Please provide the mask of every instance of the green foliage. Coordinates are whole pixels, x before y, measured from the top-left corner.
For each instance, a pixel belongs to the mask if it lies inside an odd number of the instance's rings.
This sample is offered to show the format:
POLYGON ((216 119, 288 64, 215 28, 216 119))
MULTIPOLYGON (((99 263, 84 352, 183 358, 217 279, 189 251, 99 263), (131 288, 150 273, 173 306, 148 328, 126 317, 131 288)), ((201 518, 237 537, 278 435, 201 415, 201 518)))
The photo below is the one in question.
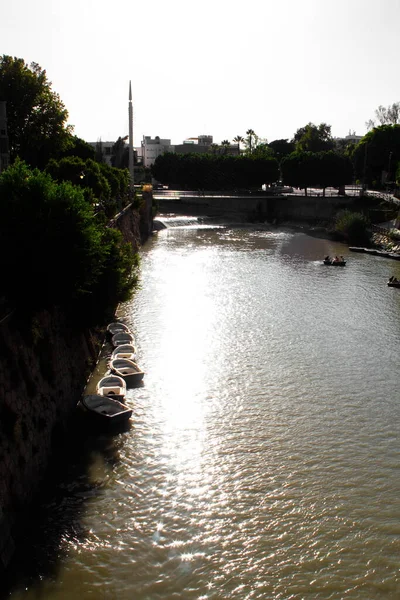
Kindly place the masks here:
POLYGON ((96 211, 102 210, 108 218, 113 216, 117 210, 123 206, 128 202, 129 180, 129 172, 125 170, 114 168, 104 163, 99 163, 91 159, 83 160, 75 156, 71 156, 62 159, 58 161, 54 160, 49 161, 46 170, 51 176, 59 182, 64 181, 68 181, 80 187, 84 190, 86 199, 92 204, 97 206, 96 211))
POLYGON ((387 107, 380 105, 375 111, 375 119, 371 119, 366 122, 367 129, 371 129, 381 125, 394 125, 399 123, 400 119, 400 102, 391 104, 387 107))
POLYGON ((19 157, 32 166, 44 167, 50 158, 57 156, 73 145, 73 139, 71 133, 71 127, 66 125, 68 113, 58 95, 51 90, 51 83, 47 79, 46 71, 34 62, 29 66, 21 59, 3 55, 0 59, 0 100, 6 100, 7 108, 8 133, 11 161, 19 157))
POLYGON ((120 168, 129 168, 129 149, 125 143, 128 137, 127 135, 123 138, 119 137, 112 147, 111 163, 113 167, 120 168))
POLYGON ((246 153, 250 155, 251 155, 255 147, 257 146, 259 138, 253 129, 248 129, 246 132, 246 137, 244 141, 244 143, 246 147, 246 153))
POLYGON ((310 122, 304 127, 298 129, 293 138, 292 143, 294 143, 297 151, 307 152, 315 152, 328 151, 334 149, 334 142, 331 135, 331 126, 324 123, 322 123, 318 126, 310 122))
POLYGON ((174 187, 185 189, 221 190, 230 189, 240 189, 260 186, 264 183, 271 183, 277 180, 279 175, 278 161, 273 157, 243 156, 200 154, 179 154, 167 153, 157 158, 152 168, 152 174, 156 180, 174 187))
POLYGON ((71 141, 71 145, 65 150, 60 153, 60 158, 72 156, 78 157, 84 160, 90 159, 95 160, 95 150, 92 145, 88 143, 80 138, 76 136, 72 136, 71 141))
POLYGON ((357 245, 361 246, 368 245, 370 241, 370 235, 368 231, 368 221, 362 213, 354 212, 347 210, 343 210, 338 213, 335 220, 334 231, 344 240, 351 245, 357 245))
POLYGON ((279 160, 295 151, 295 144, 292 142, 290 142, 286 139, 278 139, 269 143, 269 146, 272 150, 277 159, 279 160))
POLYGON ((400 125, 382 125, 367 133, 360 141, 356 147, 353 154, 354 167, 357 178, 369 185, 373 184, 377 185, 381 182, 382 176, 382 171, 386 171, 390 170, 393 175, 400 160, 400 125))
POLYGON ((346 157, 333 151, 316 153, 308 152, 301 152, 297 151, 283 158, 281 164, 282 176, 285 184, 307 189, 306 188, 313 186, 325 188, 329 186, 338 187, 350 183, 353 177, 351 161, 346 157))
POLYGON ((93 208, 87 201, 82 190, 66 181, 59 183, 55 182, 48 173, 30 169, 25 163, 17 161, 0 175, 0 252, 3 281, 6 285, 4 294, 10 305, 20 307, 28 306, 32 309, 43 308, 58 304, 73 305, 85 304, 89 313, 97 308, 101 289, 100 282, 108 284, 106 298, 118 302, 126 298, 127 292, 135 282, 135 276, 128 271, 134 268, 136 259, 127 253, 120 232, 112 232, 95 218, 93 208))

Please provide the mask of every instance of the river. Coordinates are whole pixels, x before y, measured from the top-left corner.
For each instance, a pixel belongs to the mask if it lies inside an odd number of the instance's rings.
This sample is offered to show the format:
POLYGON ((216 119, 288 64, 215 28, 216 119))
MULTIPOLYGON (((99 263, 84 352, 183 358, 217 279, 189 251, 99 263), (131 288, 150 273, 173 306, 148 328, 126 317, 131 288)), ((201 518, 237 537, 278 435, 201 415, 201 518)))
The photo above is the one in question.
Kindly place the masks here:
POLYGON ((142 248, 141 285, 133 300, 120 308, 120 314, 134 331, 138 348, 138 362, 146 373, 143 386, 128 391, 127 403, 134 408, 131 428, 114 435, 91 434, 74 442, 74 452, 58 465, 26 530, 26 548, 20 552, 11 572, 11 600, 65 600, 80 598, 131 600, 380 599, 400 598, 400 471, 399 400, 400 290, 387 287, 386 280, 393 274, 400 278, 400 263, 383 258, 349 252, 346 246, 294 230, 203 225, 194 218, 163 217, 167 225, 142 248), (344 254, 347 267, 325 267, 320 260, 327 254, 344 254))

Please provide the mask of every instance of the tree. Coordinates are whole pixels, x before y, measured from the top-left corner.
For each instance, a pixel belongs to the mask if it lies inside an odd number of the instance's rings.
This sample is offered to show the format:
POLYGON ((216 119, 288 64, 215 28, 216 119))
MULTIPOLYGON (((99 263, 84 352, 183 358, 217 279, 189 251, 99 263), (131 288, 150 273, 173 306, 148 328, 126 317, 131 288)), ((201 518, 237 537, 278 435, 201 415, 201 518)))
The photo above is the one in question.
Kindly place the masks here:
POLYGON ((331 135, 331 126, 324 123, 322 123, 318 126, 310 122, 305 126, 297 130, 292 140, 295 145, 296 151, 310 152, 330 151, 334 146, 334 142, 331 135))
POLYGON ((118 169, 110 166, 105 163, 99 163, 91 159, 83 160, 76 156, 66 157, 58 161, 53 159, 49 161, 46 170, 57 182, 66 181, 83 188, 86 198, 92 205, 96 205, 96 212, 103 211, 107 217, 112 217, 118 208, 120 209, 125 203, 129 188, 129 173, 127 169, 118 169))
POLYGON ((95 150, 92 145, 77 136, 73 136, 71 139, 71 145, 65 150, 61 152, 59 158, 63 158, 73 156, 78 157, 84 160, 89 159, 95 160, 95 150))
POLYGON ((268 143, 267 143, 261 142, 263 143, 258 143, 254 148, 251 156, 254 158, 266 158, 270 157, 274 155, 273 151, 270 147, 268 143))
POLYGON ((381 184, 383 172, 389 172, 394 173, 398 162, 400 161, 400 124, 396 125, 383 125, 375 128, 364 136, 356 147, 353 154, 353 158, 355 173, 357 178, 370 186, 377 187, 381 184))
POLYGON ((122 138, 120 136, 114 144, 111 151, 111 163, 113 167, 120 168, 129 168, 129 149, 125 143, 128 138, 128 134, 122 138))
POLYGON ((242 189, 252 187, 258 187, 265 183, 276 181, 279 172, 277 160, 271 156, 259 158, 253 155, 249 156, 214 155, 210 154, 177 154, 167 153, 157 157, 152 167, 152 171, 154 178, 163 183, 183 189, 187 189, 222 190, 242 189))
POLYGON ((240 143, 242 143, 244 142, 244 138, 242 136, 238 135, 234 138, 233 137, 233 142, 237 143, 238 147, 238 154, 240 154, 240 143))
POLYGON ((351 161, 347 158, 332 151, 315 153, 297 151, 283 158, 281 164, 282 175, 285 183, 291 185, 305 189, 305 195, 307 195, 307 188, 313 186, 322 187, 325 196, 325 188, 329 186, 339 187, 351 182, 353 177, 353 171, 351 161))
POLYGON ((29 66, 20 58, 3 55, 0 59, 0 100, 6 101, 8 133, 11 163, 19 157, 31 165, 43 168, 51 157, 56 157, 73 145, 72 134, 72 126, 66 125, 68 113, 58 94, 52 91, 51 84, 47 78, 46 72, 37 63, 33 63, 29 66))
POLYGON ((224 148, 224 154, 227 154, 228 149, 230 145, 229 140, 224 140, 221 142, 221 146, 225 147, 224 148))
POLYGON ((103 149, 103 144, 101 138, 99 138, 96 143, 95 152, 95 159, 98 163, 102 163, 104 162, 103 149))
POLYGON ((253 129, 248 129, 246 132, 246 136, 247 136, 244 142, 248 150, 249 154, 251 154, 254 148, 254 147, 257 143, 258 137, 255 133, 253 129))
POLYGON ((278 139, 269 143, 269 147, 273 150, 274 154, 279 160, 288 155, 292 153, 295 149, 295 145, 293 142, 289 142, 288 139, 278 139))
POLYGON ((400 102, 391 104, 387 107, 380 105, 375 111, 375 119, 371 119, 366 122, 366 126, 369 130, 374 128, 380 125, 394 125, 400 123, 400 102))
POLYGON ((6 283, 4 294, 11 305, 26 310, 26 290, 29 290, 29 308, 36 309, 46 308, 59 304, 71 307, 71 302, 85 308, 85 316, 94 315, 109 307, 109 303, 125 301, 137 278, 133 269, 137 262, 137 257, 133 255, 129 244, 124 244, 121 233, 104 226, 94 215, 93 207, 86 201, 82 190, 68 182, 56 183, 48 173, 30 169, 25 163, 18 160, 0 175, 0 257, 2 274, 6 283), (21 277, 21 264, 24 264, 24 273, 21 277))

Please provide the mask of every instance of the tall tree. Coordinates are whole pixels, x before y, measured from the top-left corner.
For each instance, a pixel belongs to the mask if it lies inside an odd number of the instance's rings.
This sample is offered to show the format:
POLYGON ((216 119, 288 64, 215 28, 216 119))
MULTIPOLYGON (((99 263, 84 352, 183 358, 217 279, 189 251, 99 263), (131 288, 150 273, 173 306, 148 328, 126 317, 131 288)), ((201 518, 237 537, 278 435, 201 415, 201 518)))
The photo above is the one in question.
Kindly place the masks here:
POLYGON ((288 139, 278 139, 269 143, 269 147, 273 150, 274 154, 279 160, 285 156, 289 155, 293 152, 295 148, 295 144, 293 142, 289 142, 288 139))
POLYGON ((223 153, 226 154, 227 154, 229 146, 230 146, 229 140, 224 140, 221 143, 222 148, 223 146, 223 153))
POLYGON ((397 163, 400 162, 400 124, 397 125, 383 125, 375 128, 367 133, 362 139, 356 147, 353 153, 353 158, 356 177, 365 183, 374 187, 379 187, 383 180, 382 176, 384 172, 388 173, 390 170, 390 180, 395 172, 397 163))
POLYGON ((69 156, 73 156, 78 157, 84 160, 91 159, 95 160, 95 150, 92 145, 83 140, 77 136, 73 136, 71 142, 73 143, 67 149, 60 153, 60 158, 64 158, 69 156))
POLYGON ((72 144, 72 126, 66 125, 68 113, 58 94, 52 90, 45 71, 37 63, 33 63, 29 66, 20 58, 3 55, 0 59, 0 100, 6 101, 8 131, 11 161, 19 157, 33 166, 44 167, 51 157, 57 157, 72 144))
POLYGON ((234 138, 233 137, 233 142, 237 143, 238 147, 238 154, 240 154, 240 143, 242 143, 244 142, 244 138, 242 136, 238 135, 234 138))
POLYGON ((371 119, 366 122, 367 129, 372 129, 377 126, 382 125, 394 125, 399 124, 400 120, 400 102, 391 104, 387 107, 380 105, 375 111, 375 119, 371 119))
POLYGON ((124 138, 119 137, 112 147, 111 156, 111 163, 113 167, 122 168, 128 168, 129 164, 129 149, 125 142, 128 138, 127 134, 124 138))
POLYGON ((249 153, 251 154, 253 150, 257 143, 258 137, 254 131, 253 129, 249 129, 246 131, 246 135, 245 144, 247 148, 249 153))
POLYGON ((334 142, 331 133, 331 126, 323 123, 317 126, 310 122, 305 126, 297 130, 292 140, 296 147, 296 151, 310 152, 330 151, 334 146, 334 142))

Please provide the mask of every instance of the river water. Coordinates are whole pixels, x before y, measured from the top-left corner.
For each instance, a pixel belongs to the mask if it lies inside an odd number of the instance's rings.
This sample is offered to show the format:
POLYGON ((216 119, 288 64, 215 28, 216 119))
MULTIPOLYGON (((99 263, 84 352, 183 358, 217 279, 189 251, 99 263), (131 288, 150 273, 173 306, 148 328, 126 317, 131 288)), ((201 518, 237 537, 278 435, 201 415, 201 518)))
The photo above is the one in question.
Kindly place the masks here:
POLYGON ((139 365, 146 371, 143 387, 129 390, 127 400, 134 410, 131 428, 113 435, 91 434, 74 445, 75 451, 56 471, 26 531, 26 549, 13 568, 12 600, 93 598, 126 600, 325 599, 400 599, 400 474, 399 397, 400 291, 385 285, 392 273, 400 277, 400 262, 351 252, 343 245, 290 230, 201 225, 194 219, 164 217, 168 228, 155 235, 142 249, 141 287, 132 301, 121 308, 121 315, 136 335, 139 365), (344 254, 348 261, 345 268, 325 267, 320 261, 325 254, 344 254))

